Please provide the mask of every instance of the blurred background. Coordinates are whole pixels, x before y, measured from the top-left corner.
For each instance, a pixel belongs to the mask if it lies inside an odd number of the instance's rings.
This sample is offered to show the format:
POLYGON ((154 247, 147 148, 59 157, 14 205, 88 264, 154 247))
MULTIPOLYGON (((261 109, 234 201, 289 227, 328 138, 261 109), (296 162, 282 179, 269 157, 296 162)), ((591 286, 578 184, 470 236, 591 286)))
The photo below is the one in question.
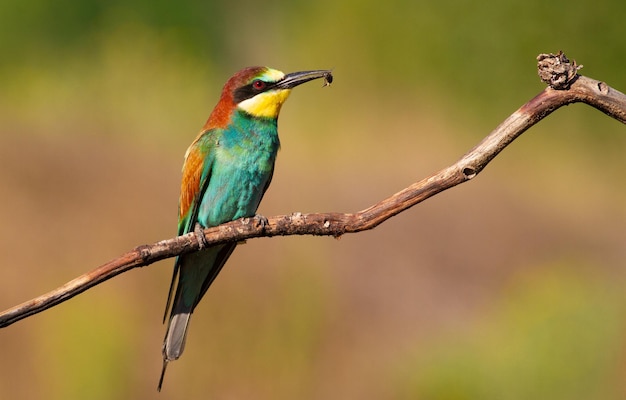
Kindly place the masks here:
MULTIPOLYGON (((626 92, 625 2, 619 0, 554 2, 536 0, 491 2, 443 1, 237 1, 1 0, 0 11, 0 308, 6 309, 52 289, 141 244, 175 236, 182 155, 208 117, 228 76, 247 65, 266 65, 286 72, 333 67, 336 82, 323 90, 319 81, 295 89, 280 118, 281 149, 274 181, 258 212, 267 216, 295 212, 355 212, 456 161, 516 109, 544 88, 536 75, 536 55, 561 50, 586 67, 581 72, 626 92)), ((173 262, 168 260, 121 275, 61 305, 0 330, 0 392, 5 399, 574 399, 624 399, 626 395, 626 184, 623 180, 626 127, 585 105, 573 105, 557 111, 512 144, 476 180, 443 193, 369 231, 340 238, 296 237, 251 240, 239 247, 195 313, 185 355, 169 367, 162 394, 156 392, 165 327, 161 323, 173 262)))

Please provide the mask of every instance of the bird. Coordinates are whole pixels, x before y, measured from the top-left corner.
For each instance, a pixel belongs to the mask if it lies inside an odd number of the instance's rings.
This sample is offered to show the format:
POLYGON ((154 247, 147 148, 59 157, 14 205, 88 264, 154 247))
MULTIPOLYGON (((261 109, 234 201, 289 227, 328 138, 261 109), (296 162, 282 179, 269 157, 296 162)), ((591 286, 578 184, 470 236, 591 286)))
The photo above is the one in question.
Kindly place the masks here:
POLYGON ((178 211, 178 235, 195 232, 200 242, 201 251, 180 255, 176 259, 163 321, 165 323, 169 311, 169 322, 162 349, 163 363, 158 388, 160 392, 168 363, 179 358, 183 352, 192 313, 236 247, 237 242, 208 247, 203 245, 202 229, 215 226, 241 218, 254 217, 260 202, 272 179, 276 157, 280 146, 277 128, 277 120, 282 106, 293 88, 303 83, 322 78, 326 87, 333 79, 331 70, 310 70, 286 74, 275 69, 259 66, 245 68, 234 74, 224 85, 219 100, 202 129, 185 153, 178 211))

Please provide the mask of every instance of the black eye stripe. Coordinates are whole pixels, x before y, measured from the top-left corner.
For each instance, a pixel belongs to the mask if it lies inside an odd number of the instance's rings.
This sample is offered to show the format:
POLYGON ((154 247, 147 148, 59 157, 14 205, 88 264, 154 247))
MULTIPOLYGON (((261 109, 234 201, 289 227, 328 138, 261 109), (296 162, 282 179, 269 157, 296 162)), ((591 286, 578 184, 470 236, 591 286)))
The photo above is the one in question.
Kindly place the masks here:
POLYGON ((251 98, 260 93, 266 92, 266 91, 270 90, 276 86, 276 83, 263 81, 265 84, 264 88, 258 89, 254 87, 254 80, 252 83, 236 89, 234 92, 234 102, 239 103, 243 101, 251 98))

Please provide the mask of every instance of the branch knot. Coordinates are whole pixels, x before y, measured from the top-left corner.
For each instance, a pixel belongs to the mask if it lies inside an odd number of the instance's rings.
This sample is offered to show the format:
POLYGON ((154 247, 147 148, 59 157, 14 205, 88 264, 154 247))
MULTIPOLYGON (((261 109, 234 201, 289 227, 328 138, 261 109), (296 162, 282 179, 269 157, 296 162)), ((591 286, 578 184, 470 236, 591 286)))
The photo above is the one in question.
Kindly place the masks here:
POLYGON ((571 62, 561 50, 558 54, 541 54, 537 57, 538 63, 538 74, 543 82, 547 84, 552 88, 558 90, 565 90, 569 89, 571 83, 575 81, 578 76, 577 71, 583 67, 582 65, 577 65, 576 61, 571 62))

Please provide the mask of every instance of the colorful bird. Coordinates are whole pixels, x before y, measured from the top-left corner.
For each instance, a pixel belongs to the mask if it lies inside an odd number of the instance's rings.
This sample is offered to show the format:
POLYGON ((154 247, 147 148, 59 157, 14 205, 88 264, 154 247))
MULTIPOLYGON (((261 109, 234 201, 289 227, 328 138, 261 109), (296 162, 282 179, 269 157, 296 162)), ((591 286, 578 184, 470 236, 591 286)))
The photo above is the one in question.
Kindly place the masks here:
MULTIPOLYGON (((219 101, 200 133, 188 149, 185 156, 179 204, 178 234, 181 235, 244 217, 254 216, 260 202, 271 181, 276 157, 279 147, 277 120, 281 107, 294 87, 315 79, 323 78, 326 85, 333 81, 329 70, 304 71, 287 74, 265 67, 249 67, 238 72, 225 83, 219 101)), ((229 243, 203 249, 197 252, 179 256, 176 260, 164 317, 165 322, 175 287, 168 327, 163 346, 163 366, 158 388, 160 392, 167 364, 180 357, 184 349, 188 326, 191 314, 233 251, 237 243, 229 243)))

